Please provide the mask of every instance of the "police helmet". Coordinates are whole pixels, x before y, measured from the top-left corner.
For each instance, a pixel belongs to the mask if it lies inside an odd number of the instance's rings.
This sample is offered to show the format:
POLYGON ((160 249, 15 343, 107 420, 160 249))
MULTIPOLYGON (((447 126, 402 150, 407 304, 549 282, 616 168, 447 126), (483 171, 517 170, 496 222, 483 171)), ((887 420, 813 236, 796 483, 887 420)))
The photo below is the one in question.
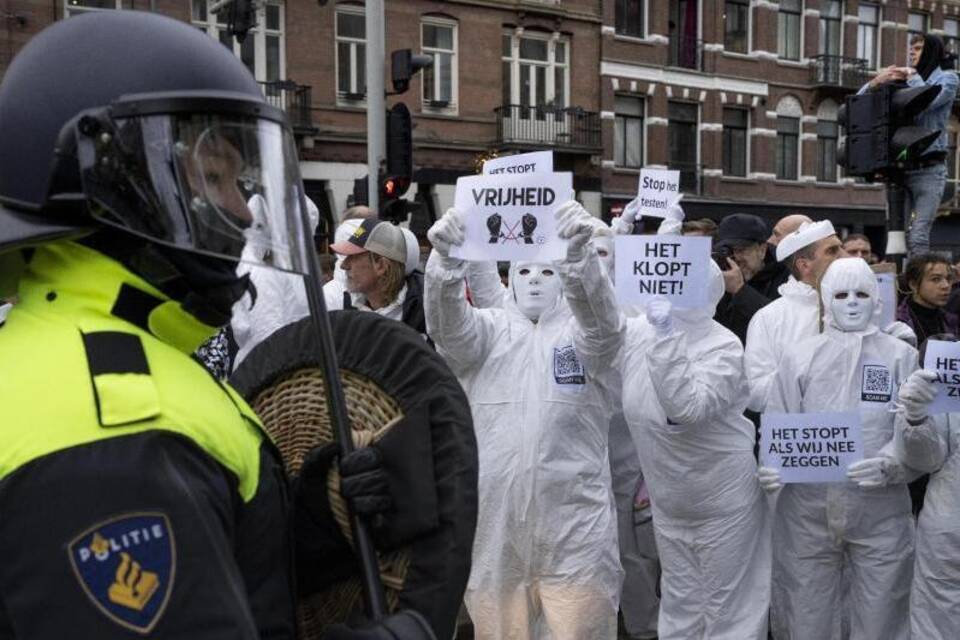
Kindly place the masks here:
POLYGON ((86 14, 58 22, 34 37, 12 62, 0 87, 0 250, 106 228, 119 229, 171 248, 231 260, 267 261, 274 267, 304 273, 303 193, 293 135, 283 112, 267 104, 258 85, 244 65, 221 44, 185 23, 151 13, 132 11, 110 11, 86 14))

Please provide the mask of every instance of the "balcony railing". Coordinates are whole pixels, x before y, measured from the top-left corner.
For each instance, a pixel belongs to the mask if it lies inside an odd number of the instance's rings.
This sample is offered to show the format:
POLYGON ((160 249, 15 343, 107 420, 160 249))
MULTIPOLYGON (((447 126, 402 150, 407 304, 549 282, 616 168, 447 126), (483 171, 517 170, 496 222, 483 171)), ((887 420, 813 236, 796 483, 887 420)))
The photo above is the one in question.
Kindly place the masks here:
POLYGON ((669 44, 669 54, 668 65, 701 71, 704 71, 703 48, 703 40, 678 36, 671 36, 669 44))
POLYGON ((668 162, 668 170, 680 170, 680 191, 685 194, 698 195, 702 193, 703 164, 688 162, 668 162))
POLYGON ((311 107, 311 87, 297 84, 291 80, 260 82, 268 103, 285 111, 294 130, 300 132, 313 130, 311 107))
POLYGON ((565 148, 596 149, 601 147, 601 129, 599 113, 586 111, 578 107, 568 107, 564 108, 547 105, 530 106, 510 104, 495 108, 497 124, 497 139, 499 143, 561 147, 565 148))
POLYGON ((837 87, 848 89, 857 89, 869 80, 868 61, 864 59, 854 58, 832 55, 818 55, 811 58, 811 84, 815 86, 837 87))

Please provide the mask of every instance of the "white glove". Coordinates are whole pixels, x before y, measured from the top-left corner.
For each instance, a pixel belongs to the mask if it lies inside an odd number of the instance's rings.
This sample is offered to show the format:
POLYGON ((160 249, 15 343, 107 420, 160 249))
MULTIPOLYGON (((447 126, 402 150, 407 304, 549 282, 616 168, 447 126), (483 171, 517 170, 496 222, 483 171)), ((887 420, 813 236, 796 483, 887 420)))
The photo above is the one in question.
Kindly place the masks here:
POLYGON ((672 327, 672 319, 671 315, 672 305, 668 300, 661 298, 654 298, 647 303, 646 310, 646 316, 648 321, 654 328, 658 334, 664 335, 669 333, 672 327))
POLYGON ((620 235, 628 235, 632 233, 635 221, 639 211, 639 198, 635 198, 625 205, 624 209, 620 216, 616 218, 612 221, 611 226, 615 234, 620 235))
POLYGON ((685 214, 683 209, 680 204, 683 197, 683 193, 680 193, 674 203, 669 207, 665 217, 666 220, 671 220, 681 222, 685 219, 685 214))
POLYGON ((903 467, 892 458, 885 456, 867 458, 849 465, 846 476, 862 488, 878 488, 893 484, 905 482, 905 473, 903 467))
POLYGON ((568 240, 566 260, 570 262, 577 262, 583 259, 585 255, 585 246, 592 235, 594 227, 593 217, 575 200, 569 200, 560 206, 555 212, 558 238, 568 240))
POLYGON ((427 235, 432 245, 442 257, 448 257, 452 245, 462 245, 465 239, 465 226, 456 209, 450 208, 441 218, 434 223, 428 231, 427 235))
POLYGON ((762 466, 757 470, 757 478, 762 489, 768 493, 772 493, 782 488, 782 481, 779 469, 762 466))
POLYGON ((668 218, 664 218, 658 228, 657 235, 663 236, 668 235, 678 236, 682 234, 682 223, 681 221, 668 218))
POLYGON ((882 329, 883 332, 896 338, 902 340, 915 348, 917 347, 917 336, 910 326, 900 321, 894 321, 882 329))
POLYGON ((923 421, 928 415, 928 407, 937 395, 938 390, 934 382, 937 377, 937 373, 929 370, 915 370, 901 386, 898 396, 898 401, 902 407, 904 416, 909 424, 917 424, 923 421))

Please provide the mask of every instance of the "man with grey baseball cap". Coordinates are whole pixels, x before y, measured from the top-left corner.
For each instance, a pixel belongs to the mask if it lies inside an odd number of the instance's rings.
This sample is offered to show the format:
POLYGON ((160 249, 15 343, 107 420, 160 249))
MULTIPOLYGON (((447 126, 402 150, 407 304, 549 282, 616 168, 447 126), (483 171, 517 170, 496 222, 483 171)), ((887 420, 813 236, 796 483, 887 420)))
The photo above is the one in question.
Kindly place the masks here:
POLYGON ((372 311, 390 318, 404 322, 421 333, 426 333, 422 299, 422 278, 417 271, 407 277, 406 266, 408 253, 407 240, 401 228, 391 223, 373 218, 366 218, 346 240, 332 244, 330 250, 345 257, 341 266, 346 275, 346 292, 343 297, 342 308, 372 311))

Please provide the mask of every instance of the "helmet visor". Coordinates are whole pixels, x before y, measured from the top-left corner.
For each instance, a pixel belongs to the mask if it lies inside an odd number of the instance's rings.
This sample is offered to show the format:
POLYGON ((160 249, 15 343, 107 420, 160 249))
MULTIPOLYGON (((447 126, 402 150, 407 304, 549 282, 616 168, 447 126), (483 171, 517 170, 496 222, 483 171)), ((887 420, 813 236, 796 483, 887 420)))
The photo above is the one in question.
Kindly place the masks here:
POLYGON ((302 217, 303 193, 293 135, 282 123, 249 115, 205 113, 176 113, 124 117, 111 120, 91 132, 81 123, 77 141, 84 190, 94 218, 162 243, 203 254, 306 274, 305 251, 308 245, 302 217))

